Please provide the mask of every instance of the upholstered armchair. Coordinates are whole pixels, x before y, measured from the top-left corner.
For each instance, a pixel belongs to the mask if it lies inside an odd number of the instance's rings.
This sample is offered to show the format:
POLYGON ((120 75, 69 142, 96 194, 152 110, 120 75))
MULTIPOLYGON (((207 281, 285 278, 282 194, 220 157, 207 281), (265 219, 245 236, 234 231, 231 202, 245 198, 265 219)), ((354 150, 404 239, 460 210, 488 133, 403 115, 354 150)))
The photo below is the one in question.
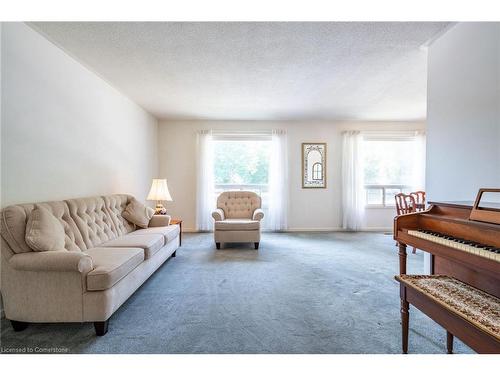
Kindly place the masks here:
POLYGON ((214 228, 214 237, 217 249, 220 249, 221 243, 248 242, 253 242, 256 250, 259 248, 260 236, 260 222, 263 218, 264 214, 261 208, 261 199, 256 193, 248 191, 232 191, 222 193, 217 200, 217 209, 211 214, 215 221, 214 228))

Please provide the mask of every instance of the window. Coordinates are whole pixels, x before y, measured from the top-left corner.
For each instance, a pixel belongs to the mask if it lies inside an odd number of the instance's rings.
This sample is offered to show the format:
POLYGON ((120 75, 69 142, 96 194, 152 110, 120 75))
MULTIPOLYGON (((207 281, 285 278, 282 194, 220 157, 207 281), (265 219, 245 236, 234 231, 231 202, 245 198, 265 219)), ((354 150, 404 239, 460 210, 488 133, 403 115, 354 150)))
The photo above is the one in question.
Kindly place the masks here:
POLYGON ((247 190, 256 192, 262 197, 262 208, 266 214, 267 206, 269 175, 269 163, 271 151, 271 137, 255 136, 250 135, 248 136, 214 136, 214 189, 216 197, 224 191, 233 190, 247 190))
POLYGON ((415 189, 424 187, 422 185, 423 174, 422 170, 425 158, 421 143, 420 137, 416 136, 374 136, 366 135, 363 140, 364 181, 366 194, 366 203, 367 207, 393 207, 395 204, 394 195, 402 192, 407 193, 415 189))

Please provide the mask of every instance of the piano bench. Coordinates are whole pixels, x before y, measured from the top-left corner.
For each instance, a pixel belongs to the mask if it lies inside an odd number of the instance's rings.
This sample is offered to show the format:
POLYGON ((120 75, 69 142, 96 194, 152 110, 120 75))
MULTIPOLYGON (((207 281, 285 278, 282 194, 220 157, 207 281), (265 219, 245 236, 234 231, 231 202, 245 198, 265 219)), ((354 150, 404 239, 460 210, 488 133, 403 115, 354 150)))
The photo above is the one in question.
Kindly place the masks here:
POLYGON ((500 353, 500 299, 481 290, 475 288, 454 278, 442 275, 399 275, 394 278, 400 282, 401 311, 402 327, 402 345, 403 353, 408 353, 409 304, 413 305, 447 330, 447 345, 448 353, 452 353, 453 347, 453 336, 457 337, 478 353, 500 353))

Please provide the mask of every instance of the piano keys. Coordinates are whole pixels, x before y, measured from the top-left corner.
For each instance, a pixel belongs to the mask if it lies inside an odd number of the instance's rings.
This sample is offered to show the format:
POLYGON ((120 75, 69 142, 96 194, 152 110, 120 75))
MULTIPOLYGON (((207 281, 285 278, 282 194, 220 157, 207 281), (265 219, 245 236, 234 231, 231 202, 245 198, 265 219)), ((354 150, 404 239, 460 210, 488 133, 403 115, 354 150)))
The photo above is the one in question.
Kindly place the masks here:
POLYGON ((458 250, 467 252, 487 258, 493 259, 500 263, 500 247, 486 245, 460 238, 447 234, 440 233, 428 230, 419 229, 417 230, 408 230, 408 235, 409 235, 421 238, 453 248, 458 250))

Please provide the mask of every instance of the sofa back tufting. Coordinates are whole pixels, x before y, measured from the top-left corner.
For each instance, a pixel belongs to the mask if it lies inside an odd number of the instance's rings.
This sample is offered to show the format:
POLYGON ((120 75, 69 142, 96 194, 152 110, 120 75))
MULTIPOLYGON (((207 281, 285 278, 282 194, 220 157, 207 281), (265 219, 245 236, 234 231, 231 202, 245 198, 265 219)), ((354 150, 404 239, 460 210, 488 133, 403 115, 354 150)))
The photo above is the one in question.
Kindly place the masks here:
POLYGON ((121 194, 115 194, 117 195, 104 196, 103 199, 104 199, 105 207, 109 214, 113 223, 116 233, 119 236, 124 235, 131 232, 135 230, 135 225, 127 221, 122 215, 123 211, 133 198, 131 195, 121 194))
POLYGON ((90 197, 88 198, 83 198, 67 200, 66 202, 68 205, 71 215, 74 219, 82 236, 87 248, 90 248, 98 246, 104 242, 117 238, 117 235, 113 223, 110 216, 105 207, 105 203, 103 197, 90 197))

